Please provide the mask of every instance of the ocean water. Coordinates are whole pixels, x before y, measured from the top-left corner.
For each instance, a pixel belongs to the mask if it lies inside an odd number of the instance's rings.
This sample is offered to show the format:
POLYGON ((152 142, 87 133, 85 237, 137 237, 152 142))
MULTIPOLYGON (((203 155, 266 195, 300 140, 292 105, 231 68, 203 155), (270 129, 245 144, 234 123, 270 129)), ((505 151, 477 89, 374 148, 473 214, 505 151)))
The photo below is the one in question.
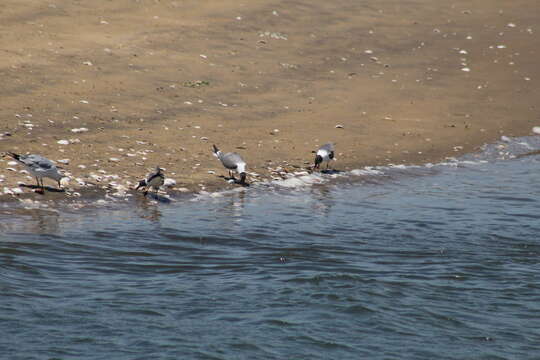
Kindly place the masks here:
POLYGON ((164 202, 137 197, 128 204, 115 203, 79 210, 66 209, 12 208, 13 202, 0 206, 0 359, 540 359, 540 171, 539 138, 530 136, 487 146, 481 153, 439 164, 407 167, 391 166, 293 179, 232 191, 164 202))

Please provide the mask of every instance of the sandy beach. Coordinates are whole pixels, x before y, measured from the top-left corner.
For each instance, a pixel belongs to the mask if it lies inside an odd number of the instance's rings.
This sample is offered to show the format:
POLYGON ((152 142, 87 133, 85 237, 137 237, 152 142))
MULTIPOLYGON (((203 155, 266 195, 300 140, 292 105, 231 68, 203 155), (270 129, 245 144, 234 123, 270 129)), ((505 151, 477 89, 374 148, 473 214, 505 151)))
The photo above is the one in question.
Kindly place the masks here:
MULTIPOLYGON (((0 73, 4 83, 0 88, 0 152, 37 153, 58 162, 71 177, 68 188, 83 191, 87 182, 107 187, 110 182, 129 188, 157 165, 165 168, 167 177, 177 180, 176 188, 194 191, 231 187, 221 176, 227 173, 210 152, 213 143, 225 151, 237 151, 248 161, 249 181, 269 179, 277 167, 296 172, 312 164, 314 149, 329 141, 336 142, 336 169, 347 170, 373 165, 427 163, 475 151, 480 146, 506 136, 524 136, 540 123, 540 113, 538 108, 540 71, 538 64, 540 9, 536 0, 482 0, 445 2, 423 0, 383 1, 338 0, 333 2, 312 0, 238 2, 233 0, 185 1, 122 0, 90 2, 59 0, 54 2, 5 0, 0 5, 0 73)), ((36 181, 6 157, 0 160, 0 193, 17 187, 20 182, 32 184, 36 181)))

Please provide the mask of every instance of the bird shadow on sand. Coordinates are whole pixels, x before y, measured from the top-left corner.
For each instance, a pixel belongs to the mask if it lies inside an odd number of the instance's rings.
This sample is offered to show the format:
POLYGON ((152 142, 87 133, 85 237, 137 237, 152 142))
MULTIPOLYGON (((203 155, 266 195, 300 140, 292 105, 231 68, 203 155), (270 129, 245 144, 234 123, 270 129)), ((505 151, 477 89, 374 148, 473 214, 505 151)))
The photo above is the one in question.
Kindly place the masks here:
POLYGON ((330 175, 335 174, 340 174, 342 171, 334 169, 323 169, 325 170, 321 170, 321 173, 330 175))
POLYGON ((315 174, 318 173, 328 175, 339 174, 343 172, 341 170, 331 169, 315 170, 311 169, 307 171, 311 174, 315 174))
POLYGON ((220 175, 217 177, 221 178, 230 183, 231 179, 232 180, 234 184, 240 185, 245 187, 249 187, 250 185, 250 184, 246 182, 245 183, 239 182, 241 181, 237 179, 232 177, 228 177, 223 175, 220 175))
MULTIPOLYGON (((48 192, 52 192, 61 193, 65 192, 65 189, 60 189, 47 186, 44 186, 43 189, 48 192)), ((43 188, 40 186, 34 185, 20 184, 19 187, 27 188, 36 190, 40 190, 43 188)))
POLYGON ((145 195, 143 194, 144 197, 148 199, 154 200, 161 203, 167 203, 167 204, 171 203, 171 199, 167 197, 151 192, 149 192, 145 195))

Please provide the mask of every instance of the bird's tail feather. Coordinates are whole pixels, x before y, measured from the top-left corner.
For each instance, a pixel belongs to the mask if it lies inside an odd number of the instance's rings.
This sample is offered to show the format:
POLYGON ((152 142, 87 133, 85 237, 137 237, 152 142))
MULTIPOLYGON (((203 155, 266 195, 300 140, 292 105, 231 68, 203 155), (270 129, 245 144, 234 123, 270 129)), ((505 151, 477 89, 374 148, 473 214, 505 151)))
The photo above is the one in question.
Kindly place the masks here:
POLYGON ((6 154, 13 158, 14 160, 21 161, 20 159, 20 155, 16 154, 12 152, 7 152, 6 154))
POLYGON ((215 146, 217 145, 213 145, 213 155, 218 158, 220 157, 221 153, 221 151, 215 146))

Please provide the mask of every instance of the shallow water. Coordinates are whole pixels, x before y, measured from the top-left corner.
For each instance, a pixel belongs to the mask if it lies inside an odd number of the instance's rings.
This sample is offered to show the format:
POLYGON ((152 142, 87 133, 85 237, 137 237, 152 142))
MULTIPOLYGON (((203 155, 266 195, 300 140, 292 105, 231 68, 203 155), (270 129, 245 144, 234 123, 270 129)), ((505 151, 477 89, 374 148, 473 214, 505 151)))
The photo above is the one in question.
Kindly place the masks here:
POLYGON ((182 359, 285 359, 538 359, 540 355, 540 189, 540 155, 513 157, 540 148, 537 138, 527 138, 488 147, 480 154, 434 166, 364 169, 351 176, 329 175, 299 188, 274 184, 164 204, 138 198, 130 205, 114 204, 90 210, 0 210, 0 349, 5 359, 182 359))

